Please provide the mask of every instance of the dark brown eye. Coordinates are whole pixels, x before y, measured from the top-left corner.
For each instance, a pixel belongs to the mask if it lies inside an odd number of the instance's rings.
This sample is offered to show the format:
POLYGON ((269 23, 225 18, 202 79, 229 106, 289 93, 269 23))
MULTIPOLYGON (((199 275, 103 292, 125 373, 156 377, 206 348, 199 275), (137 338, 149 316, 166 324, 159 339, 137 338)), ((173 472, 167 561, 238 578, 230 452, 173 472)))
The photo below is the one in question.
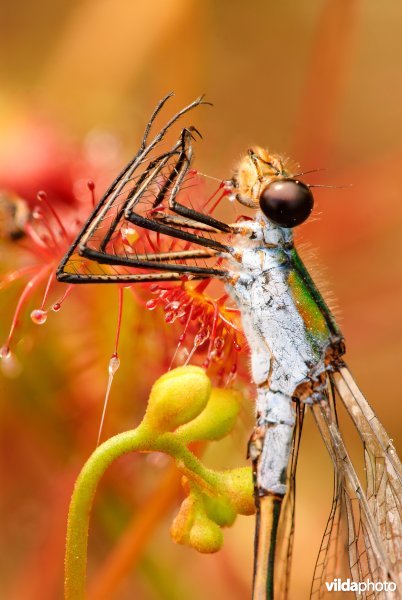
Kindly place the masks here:
POLYGON ((261 193, 259 201, 261 210, 268 219, 279 226, 286 228, 291 228, 301 224, 308 218, 313 208, 314 202, 313 196, 308 186, 296 180, 290 179, 282 179, 273 181, 267 185, 261 193))

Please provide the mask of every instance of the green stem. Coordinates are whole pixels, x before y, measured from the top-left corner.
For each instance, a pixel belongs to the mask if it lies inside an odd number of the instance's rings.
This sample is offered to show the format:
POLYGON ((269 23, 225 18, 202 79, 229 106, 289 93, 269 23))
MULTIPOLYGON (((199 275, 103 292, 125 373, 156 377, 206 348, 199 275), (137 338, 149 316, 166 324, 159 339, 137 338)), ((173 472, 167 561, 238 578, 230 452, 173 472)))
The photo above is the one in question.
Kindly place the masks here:
POLYGON ((82 600, 85 596, 85 587, 89 522, 90 513, 96 489, 101 478, 110 464, 119 457, 129 452, 143 449, 148 440, 143 429, 139 428, 112 437, 96 449, 85 464, 75 484, 69 510, 67 528, 65 566, 65 600, 82 600))
POLYGON ((65 600, 81 600, 85 598, 87 554, 89 523, 90 514, 97 485, 108 467, 114 460, 127 453, 134 451, 161 451, 173 456, 179 469, 205 490, 213 491, 217 489, 218 475, 211 470, 205 468, 199 460, 177 438, 174 433, 163 433, 159 436, 141 424, 137 429, 128 431, 112 437, 96 449, 84 466, 76 482, 71 501, 68 515, 65 562, 65 600))

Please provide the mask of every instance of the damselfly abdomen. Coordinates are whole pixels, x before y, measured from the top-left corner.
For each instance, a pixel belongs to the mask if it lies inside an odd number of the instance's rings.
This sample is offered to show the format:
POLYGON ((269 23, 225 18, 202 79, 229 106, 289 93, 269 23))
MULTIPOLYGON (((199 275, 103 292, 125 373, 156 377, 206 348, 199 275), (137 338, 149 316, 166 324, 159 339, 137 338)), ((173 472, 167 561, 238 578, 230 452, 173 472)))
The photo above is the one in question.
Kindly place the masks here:
POLYGON ((252 378, 257 390, 255 428, 250 440, 249 453, 254 467, 257 514, 254 598, 287 598, 294 525, 294 485, 298 448, 305 409, 310 406, 335 468, 335 491, 332 509, 319 554, 311 592, 312 598, 322 598, 331 593, 331 582, 336 578, 349 577, 355 582, 383 583, 382 589, 358 588, 357 598, 394 598, 401 573, 401 465, 388 436, 354 382, 343 360, 344 341, 333 317, 294 248, 292 229, 308 219, 313 207, 312 190, 277 157, 258 147, 248 151, 232 178, 224 184, 232 200, 255 210, 253 218, 230 224, 212 217, 210 211, 193 209, 190 190, 187 205, 181 199, 190 179, 193 156, 192 143, 198 133, 194 127, 183 128, 178 140, 168 151, 160 148, 167 132, 180 117, 205 102, 199 98, 179 112, 152 138, 151 131, 154 120, 167 100, 168 95, 157 106, 148 124, 139 150, 107 190, 60 265, 57 275, 59 280, 71 283, 114 283, 159 282, 214 278, 222 280, 241 313, 243 327, 250 349, 252 378), (341 399, 356 426, 364 447, 366 482, 361 484, 346 450, 337 422, 336 396, 341 399), (147 236, 148 244, 141 246, 142 236, 147 236), (347 548, 347 561, 343 561, 343 548, 347 548))

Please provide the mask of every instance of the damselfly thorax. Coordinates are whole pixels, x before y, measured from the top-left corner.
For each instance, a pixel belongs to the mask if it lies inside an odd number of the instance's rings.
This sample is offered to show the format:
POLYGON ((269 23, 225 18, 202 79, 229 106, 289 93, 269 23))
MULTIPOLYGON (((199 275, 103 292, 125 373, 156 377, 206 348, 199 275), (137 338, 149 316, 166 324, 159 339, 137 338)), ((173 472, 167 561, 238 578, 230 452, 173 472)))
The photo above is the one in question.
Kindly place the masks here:
POLYGON ((205 102, 200 97, 172 118, 151 138, 151 127, 169 95, 158 104, 147 126, 138 152, 109 187, 59 266, 57 279, 71 283, 97 283, 178 282, 214 278, 222 281, 241 313, 243 327, 250 350, 252 379, 256 387, 256 424, 248 447, 254 470, 257 513, 254 598, 287 598, 293 535, 294 485, 298 449, 305 408, 310 405, 335 468, 335 492, 333 506, 314 575, 312 597, 323 598, 326 592, 325 582, 342 575, 397 582, 400 572, 401 550, 401 466, 389 438, 355 385, 341 358, 344 352, 343 339, 333 317, 303 264, 294 246, 292 229, 308 219, 314 204, 311 187, 298 178, 304 174, 291 174, 280 158, 258 147, 248 151, 230 180, 225 182, 227 197, 254 210, 252 217, 229 224, 212 216, 207 202, 194 204, 196 189, 191 189, 191 167, 193 159, 193 142, 198 132, 194 127, 183 128, 176 144, 169 149, 162 149, 161 144, 168 130, 186 113, 205 102), (335 406, 336 392, 345 405, 361 437, 364 446, 367 478, 366 486, 360 483, 347 453, 338 427, 335 406), (343 573, 339 557, 343 547, 348 549, 349 572, 343 573), (344 539, 339 524, 342 520, 347 524, 344 539))

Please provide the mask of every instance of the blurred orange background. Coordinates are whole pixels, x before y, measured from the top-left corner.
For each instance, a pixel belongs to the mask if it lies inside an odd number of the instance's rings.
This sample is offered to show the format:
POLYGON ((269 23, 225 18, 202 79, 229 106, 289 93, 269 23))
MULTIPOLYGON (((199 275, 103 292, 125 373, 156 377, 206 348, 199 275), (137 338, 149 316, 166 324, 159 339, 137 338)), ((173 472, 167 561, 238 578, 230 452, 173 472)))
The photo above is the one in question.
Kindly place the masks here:
MULTIPOLYGON (((93 178, 105 186, 136 148, 148 116, 159 99, 173 89, 172 113, 203 92, 215 107, 197 111, 196 124, 205 139, 196 146, 196 168, 217 178, 228 178, 239 157, 255 143, 300 162, 303 170, 326 168, 308 181, 351 188, 317 190, 315 216, 296 236, 315 250, 320 275, 336 300, 338 319, 346 338, 348 365, 400 451, 401 446, 402 396, 398 373, 402 363, 401 197, 402 127, 402 4, 396 0, 383 3, 352 0, 312 0, 295 3, 186 1, 182 0, 105 0, 16 2, 2 5, 0 45, 0 186, 34 193, 48 182, 52 192, 63 196, 61 177, 80 148, 92 172, 80 172, 80 177, 93 178), (100 143, 115 140, 95 162, 90 160, 100 143)), ((116 293, 97 286, 74 293, 58 316, 39 328, 27 320, 21 324, 15 353, 19 366, 11 377, 1 376, 2 518, 0 596, 7 599, 46 600, 62 598, 63 560, 66 513, 75 477, 95 445, 116 319, 116 293)), ((192 599, 218 598, 243 599, 251 595, 253 518, 241 517, 225 535, 225 546, 217 555, 205 556, 172 543, 167 530, 181 498, 177 481, 169 481, 165 461, 133 456, 119 461, 108 471, 97 496, 90 534, 88 579, 93 598, 192 599), (148 499, 162 490, 166 497, 166 506, 138 545, 138 527, 148 499)), ((114 385, 105 430, 107 437, 138 424, 152 380, 166 368, 158 338, 152 333, 162 326, 162 316, 145 312, 133 302, 126 302, 120 355, 123 362, 114 385)), ((330 507, 332 488, 331 466, 312 420, 308 417, 301 447, 292 598, 307 598, 315 559, 330 507)), ((252 426, 252 408, 246 405, 240 424, 229 439, 206 450, 205 463, 221 468, 245 464, 246 443, 252 426)), ((6 339, 21 283, 1 293, 1 339, 6 339)), ((5 249, 5 269, 12 267, 12 251, 5 249)), ((353 446, 359 442, 347 428, 353 446)))

